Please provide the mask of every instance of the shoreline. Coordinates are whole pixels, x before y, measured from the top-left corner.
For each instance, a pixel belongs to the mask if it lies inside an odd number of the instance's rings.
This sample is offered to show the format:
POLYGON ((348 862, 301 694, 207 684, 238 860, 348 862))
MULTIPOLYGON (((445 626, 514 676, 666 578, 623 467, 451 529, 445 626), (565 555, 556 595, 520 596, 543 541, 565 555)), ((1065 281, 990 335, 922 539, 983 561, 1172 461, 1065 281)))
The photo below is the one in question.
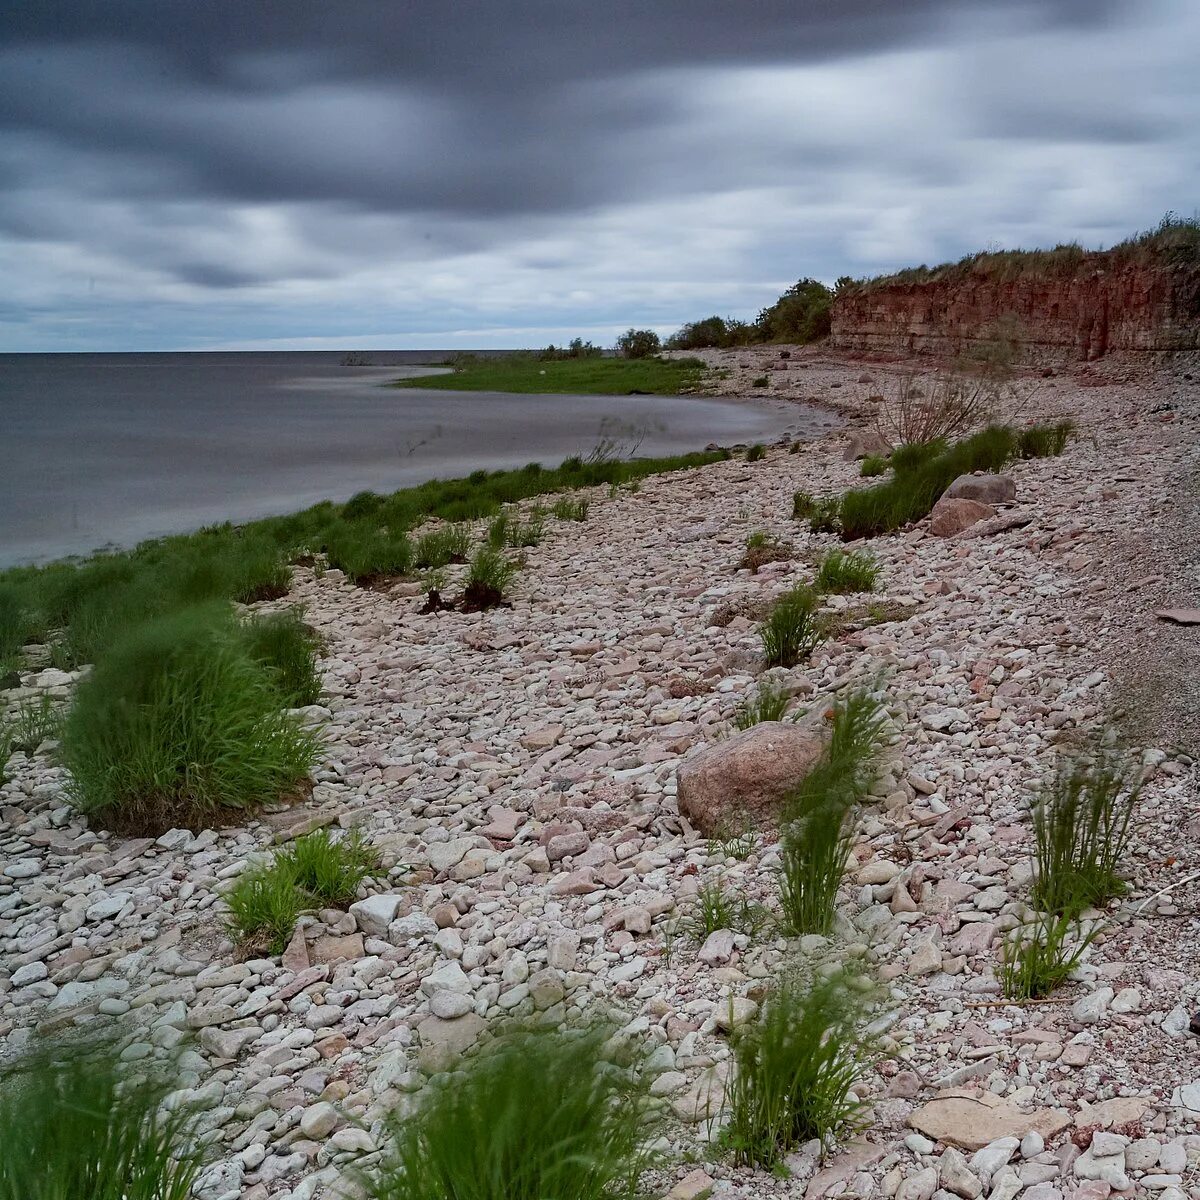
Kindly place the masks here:
MULTIPOLYGON (((862 482, 840 429, 799 447, 642 478, 638 491, 592 489, 589 520, 559 525, 527 553, 507 610, 420 615, 417 584, 372 591, 297 567, 290 595, 260 610, 300 603, 327 643, 319 717, 330 752, 307 802, 210 833, 131 840, 92 830, 62 805, 63 773, 44 756, 15 756, 0 796, 0 860, 32 864, 0 880, 0 1034, 127 1008, 149 1031, 192 1029, 200 1037, 187 1087, 211 1104, 206 1120, 225 1189, 249 1198, 331 1196, 355 1156, 372 1153, 383 1112, 410 1101, 435 1064, 457 1055, 490 1021, 531 1011, 566 1016, 609 998, 623 1011, 631 1034, 654 1042, 674 1164, 647 1181, 660 1197, 698 1167, 730 1197, 892 1193, 940 1166, 946 1150, 913 1130, 928 1112, 967 1088, 988 1091, 1007 1111, 1061 1113, 1065 1127, 1027 1154, 1011 1146, 983 1183, 998 1186, 1005 1172, 1067 1191, 1082 1183, 1071 1135, 1098 1124, 1128 1137, 1131 1178, 1179 1173, 1178 1189, 1197 1187, 1199 1113, 1177 1091, 1200 1081, 1186 1018, 1200 1006, 1200 932, 1178 885, 1199 869, 1195 723, 1165 730, 1183 754, 1141 723, 1145 787, 1130 859, 1134 887, 1058 1004, 1005 1004, 994 982, 999 946, 1026 899, 1027 805, 1057 744, 1109 721, 1132 655, 1138 670, 1188 701, 1188 629, 1164 626, 1153 610, 1195 601, 1192 477, 1200 460, 1200 386, 1179 376, 1115 362, 1062 373, 1038 389, 1021 419, 1074 416, 1082 431, 1062 457, 1014 463, 1018 525, 983 536, 932 537, 926 525, 866 543, 881 565, 886 621, 855 620, 856 600, 833 595, 827 607, 849 625, 800 666, 772 672, 800 707, 819 708, 857 683, 884 678, 892 740, 863 815, 832 945, 865 964, 891 988, 888 1057, 862 1084, 872 1117, 860 1140, 822 1160, 802 1149, 788 1181, 708 1159, 711 1104, 731 1061, 722 1016, 732 1001, 753 1007, 795 946, 768 933, 668 951, 668 923, 693 909, 699 884, 720 879, 738 894, 771 905, 779 847, 764 833, 742 859, 697 833, 678 809, 677 768, 691 751, 726 737, 736 709, 762 677, 754 605, 811 576, 814 559, 840 542, 790 519, 794 490, 829 495, 862 482), (318 826, 362 830, 391 865, 372 891, 397 900, 395 925, 317 913, 292 960, 239 959, 217 920, 219 889, 254 855, 318 826), (793 556, 750 573, 735 568, 747 536, 761 529, 793 544, 793 556), (330 1102, 364 1125, 365 1138, 309 1133, 300 1115, 330 1102), (470 1001, 433 1011, 435 974, 470 1001)), ((770 398, 832 404, 865 420, 894 369, 805 352, 770 398)), ((28 693, 68 694, 74 675, 45 672, 28 693)))

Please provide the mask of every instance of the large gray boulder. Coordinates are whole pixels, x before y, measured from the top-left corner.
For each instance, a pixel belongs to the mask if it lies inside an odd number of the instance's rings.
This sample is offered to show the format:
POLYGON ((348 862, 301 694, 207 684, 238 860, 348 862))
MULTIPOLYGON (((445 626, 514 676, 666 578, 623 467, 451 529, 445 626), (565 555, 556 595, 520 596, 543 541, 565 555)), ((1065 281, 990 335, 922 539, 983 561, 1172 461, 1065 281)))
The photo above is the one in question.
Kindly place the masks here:
POLYGON ((692 751, 678 770, 678 801, 681 813, 702 833, 711 836, 725 829, 735 828, 746 819, 759 826, 772 826, 778 821, 783 800, 800 783, 822 755, 826 744, 825 738, 813 730, 788 722, 763 722, 719 742, 692 751))
POLYGON ((990 505, 1013 503, 1017 497, 1015 483, 1010 476, 990 473, 974 473, 960 476, 953 481, 945 493, 948 498, 967 499, 990 505))

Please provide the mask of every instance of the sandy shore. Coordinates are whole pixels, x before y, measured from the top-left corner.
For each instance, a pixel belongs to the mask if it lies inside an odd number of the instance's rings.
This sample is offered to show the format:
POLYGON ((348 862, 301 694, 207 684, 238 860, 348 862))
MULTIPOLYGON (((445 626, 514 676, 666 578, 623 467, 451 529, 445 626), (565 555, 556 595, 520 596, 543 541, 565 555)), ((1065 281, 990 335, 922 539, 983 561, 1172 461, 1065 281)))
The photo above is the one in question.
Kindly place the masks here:
MULTIPOLYGON (((717 609, 751 608, 803 578, 834 540, 790 519, 793 491, 833 494, 858 481, 841 436, 644 481, 637 492, 595 493, 587 523, 553 522, 516 581, 511 609, 419 615, 415 584, 375 593, 298 568, 292 595, 327 639, 326 702, 311 712, 330 746, 310 804, 221 831, 129 841, 88 829, 64 803, 62 774, 45 754, 13 757, 0 801, 0 1031, 14 1041, 89 1014, 128 1014, 141 1031, 135 1055, 163 1053, 191 1033, 184 1084, 203 1105, 213 1157, 202 1198, 354 1196, 344 1169, 374 1152, 383 1113, 412 1103, 425 1080, 504 1014, 562 1014, 617 1000, 633 1032, 655 1045, 656 1091, 672 1109, 671 1167, 650 1181, 660 1196, 700 1168, 722 1196, 890 1196, 926 1200, 953 1175, 965 1194, 1045 1200, 1153 1192, 1169 1200, 1200 1195, 1200 1052, 1187 1020, 1200 1006, 1200 921, 1194 911, 1198 818, 1195 632, 1159 621, 1154 609, 1196 603, 1194 481, 1200 447, 1200 376, 1107 362, 1042 380, 1022 417, 1074 417, 1082 432, 1062 457, 1015 463, 1017 524, 988 536, 932 537, 924 527, 873 542, 888 621, 865 620, 860 597, 829 597, 845 628, 801 667, 774 673, 804 707, 872 679, 884 686, 893 736, 861 828, 832 949, 868 964, 890 987, 887 1058, 863 1083, 872 1117, 861 1137, 821 1162, 810 1148, 789 1158, 790 1180, 706 1160, 730 1053, 722 1024, 731 996, 754 1004, 795 947, 770 934, 671 948, 667 931, 709 879, 770 905, 779 848, 760 835, 747 859, 726 858, 678 814, 675 773, 687 753, 722 736, 760 676, 756 623, 742 616, 714 625, 717 609), (1133 887, 1078 975, 1050 1004, 1022 1007, 999 1002, 997 946, 1028 898, 1026 802, 1061 738, 1098 727, 1123 710, 1147 775, 1129 867, 1133 887), (270 846, 323 823, 360 828, 384 853, 391 872, 352 913, 321 912, 284 959, 239 960, 220 923, 219 888, 270 846), (960 1180, 946 1143, 915 1132, 935 1111, 960 1130, 988 1103, 1024 1132, 1041 1122, 1053 1134, 984 1141, 960 1180), (751 574, 735 569, 747 535, 760 529, 792 542, 794 557, 751 574), (1096 1125, 1125 1139, 1106 1162, 1079 1151, 1096 1125)), ((743 390, 771 364, 772 396, 817 400, 864 420, 901 366, 764 350, 725 352, 721 392, 743 390)), ((50 670, 26 681, 29 690, 70 691, 72 678, 50 670)))

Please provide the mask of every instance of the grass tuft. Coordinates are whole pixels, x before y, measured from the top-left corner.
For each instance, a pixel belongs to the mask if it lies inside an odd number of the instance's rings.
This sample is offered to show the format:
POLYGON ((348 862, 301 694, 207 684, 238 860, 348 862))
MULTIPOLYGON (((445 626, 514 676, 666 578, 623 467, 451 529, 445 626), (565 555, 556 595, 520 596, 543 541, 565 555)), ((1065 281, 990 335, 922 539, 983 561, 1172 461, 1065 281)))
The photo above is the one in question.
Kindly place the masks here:
POLYGON ((302 608, 292 608, 281 612, 254 615, 242 625, 242 640, 248 655, 268 671, 285 706, 295 708, 316 704, 321 697, 322 685, 317 665, 317 655, 321 647, 320 637, 304 622, 302 608))
POLYGON ((871 555, 866 553, 846 552, 834 549, 828 552, 822 561, 814 585, 817 592, 824 593, 850 593, 871 592, 875 590, 880 572, 879 565, 871 555))
POLYGON ((504 604, 505 593, 517 571, 516 564, 497 550, 489 547, 479 549, 472 558, 464 589, 462 605, 464 611, 478 611, 504 604))
POLYGON ((224 897, 228 911, 226 922, 229 928, 245 942, 261 942, 270 954, 280 954, 286 948, 300 914, 318 907, 343 907, 355 900, 360 885, 381 867, 377 852, 355 831, 338 840, 324 827, 294 840, 288 847, 276 853, 271 863, 259 865, 240 876, 224 897))
POLYGON ((864 691, 852 694, 834 709, 830 744, 825 754, 786 801, 782 822, 780 884, 781 923, 789 935, 828 934, 834 923, 837 895, 855 840, 855 811, 874 774, 874 764, 882 739, 886 716, 881 705, 864 691))
POLYGON ((587 499, 562 498, 554 503, 552 512, 556 519, 579 522, 585 522, 588 518, 590 504, 587 499))
POLYGON ((755 443, 748 448, 745 455, 745 462, 750 463, 756 462, 766 457, 766 447, 759 443, 755 443))
POLYGON ((1055 457, 1063 453, 1069 440, 1076 435, 1076 425, 1072 420, 1067 419, 1051 425, 1035 425, 1019 432, 1017 442, 1017 452, 1019 457, 1023 459, 1055 457))
POLYGON ((860 473, 862 477, 875 477, 883 475, 887 471, 888 465, 887 457, 880 455, 869 455, 862 458, 860 473))
POLYGON ((804 585, 798 585, 778 598, 760 631, 766 665, 790 667, 807 658, 819 642, 821 637, 816 614, 818 599, 812 589, 804 585))
POLYGON ((1012 932, 1001 947, 1000 981, 1005 996, 1014 999, 1034 999, 1047 996, 1063 983, 1079 965, 1099 930, 1098 925, 1083 935, 1078 919, 1068 914, 1039 913, 1032 921, 1012 932))
POLYGON ((768 680, 762 680, 754 697, 742 702, 736 711, 734 721, 736 728, 744 731, 762 722, 782 720, 787 708, 789 699, 783 688, 768 680))
POLYGON ((355 900, 360 884, 380 868, 378 853, 355 830, 340 839, 334 839, 328 829, 322 828, 294 840, 288 848, 277 856, 276 863, 280 870, 286 872, 303 891, 328 906, 344 906, 355 900))
POLYGON ((318 742, 281 708, 276 680, 248 655, 226 610, 206 608, 187 610, 134 629, 110 649, 78 689, 61 734, 63 758, 72 776, 69 793, 74 806, 102 825, 124 831, 162 832, 177 826, 196 828, 211 824, 231 810, 246 810, 280 798, 303 780, 319 756, 318 742))
POLYGON ((160 1103, 176 1085, 165 1071, 154 1075, 139 1062, 135 1078, 133 1068, 120 1062, 120 1046, 114 1039, 93 1036, 34 1041, 0 1068, 0 1200, 187 1200, 201 1168, 201 1142, 194 1137, 194 1114, 181 1106, 165 1113, 160 1103))
POLYGON ((648 1077, 637 1060, 629 1068, 608 1061, 611 1030, 600 1025, 578 1029, 538 1030, 518 1027, 504 1033, 464 1060, 459 1070, 435 1079, 423 1094, 416 1112, 390 1124, 390 1146, 382 1163, 363 1183, 372 1200, 611 1200, 635 1196, 638 1178, 648 1161, 647 1144, 657 1133, 658 1119, 648 1093, 648 1077))
POLYGON ((1030 808, 1035 840, 1035 878, 1032 897, 1039 908, 1050 914, 1077 915, 1087 908, 1099 907, 1124 894, 1127 886, 1120 873, 1126 859, 1134 810, 1140 793, 1127 762, 1112 749, 1099 744, 1087 752, 1061 759, 1054 774, 1030 808))
POLYGON ((438 569, 451 563, 465 561, 470 549, 469 531, 463 524, 450 524, 420 536, 416 544, 413 556, 413 565, 419 568, 438 569))
POLYGON ((297 884, 288 872, 275 869, 273 865, 252 869, 242 874, 223 898, 228 909, 226 923, 231 931, 246 943, 259 942, 268 954, 280 955, 287 946, 299 917, 306 909, 313 907, 312 900, 297 884))
POLYGON ((785 975, 770 991, 759 1019, 737 1031, 731 1041, 734 1067, 726 1085, 725 1102, 729 1117, 722 1136, 738 1164, 774 1169, 785 1155, 812 1138, 824 1141, 834 1134, 845 1134, 861 1127, 864 1103, 850 1090, 877 1055, 877 1041, 865 1031, 875 996, 865 982, 841 971, 827 976, 815 975, 806 979, 794 974, 785 975))

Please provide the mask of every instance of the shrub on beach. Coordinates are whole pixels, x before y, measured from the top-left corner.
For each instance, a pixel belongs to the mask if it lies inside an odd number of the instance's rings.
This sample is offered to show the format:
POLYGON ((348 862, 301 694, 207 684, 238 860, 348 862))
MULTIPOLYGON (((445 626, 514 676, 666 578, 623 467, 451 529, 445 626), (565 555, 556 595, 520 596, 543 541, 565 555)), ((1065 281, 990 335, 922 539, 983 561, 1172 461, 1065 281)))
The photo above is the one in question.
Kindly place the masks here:
POLYGON ((416 1112, 391 1122, 389 1144, 382 1163, 362 1182, 372 1200, 539 1200, 613 1200, 637 1195, 637 1180, 648 1161, 647 1147, 661 1124, 648 1090, 650 1079, 635 1051, 632 1065, 611 1063, 612 1031, 603 1025, 576 1029, 511 1028, 471 1055, 453 1072, 436 1078, 423 1092, 416 1112))
POLYGON ((201 827, 217 821, 226 810, 245 810, 279 798, 302 782, 318 756, 318 742, 282 708, 276 680, 248 654, 225 609, 206 608, 183 611, 139 626, 114 643, 80 685, 63 729, 62 754, 72 777, 69 794, 76 807, 102 825, 128 831, 161 832, 176 826, 201 827))
POLYGON ((766 448, 760 443, 755 443, 748 448, 745 455, 745 461, 748 463, 756 462, 764 458, 766 454, 766 448))
POLYGON ((119 1043, 111 1037, 39 1039, 17 1051, 0 1066, 0 1200, 188 1200, 202 1164, 202 1141, 195 1137, 194 1111, 178 1105, 166 1112, 161 1103, 179 1085, 169 1071, 122 1063, 119 1043))

